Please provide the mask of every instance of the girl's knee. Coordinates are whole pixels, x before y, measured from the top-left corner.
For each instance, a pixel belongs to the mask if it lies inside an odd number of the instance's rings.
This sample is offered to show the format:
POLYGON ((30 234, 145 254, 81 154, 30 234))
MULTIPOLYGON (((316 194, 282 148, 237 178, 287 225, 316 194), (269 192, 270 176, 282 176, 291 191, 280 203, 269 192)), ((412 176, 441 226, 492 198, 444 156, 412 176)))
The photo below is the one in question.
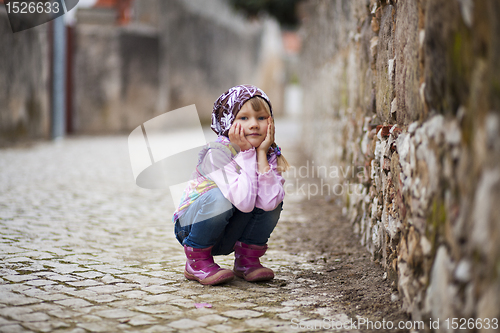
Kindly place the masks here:
POLYGON ((234 207, 230 201, 223 195, 219 188, 214 188, 203 195, 203 204, 211 206, 217 213, 217 215, 229 211, 233 211, 234 207))
POLYGON ((265 211, 265 210, 259 208, 255 208, 253 212, 252 213, 256 215, 275 216, 279 217, 282 210, 283 210, 282 205, 283 207, 283 202, 280 202, 275 209, 269 211, 265 211))
POLYGON ((273 225, 275 226, 278 222, 282 209, 282 203, 280 203, 274 210, 270 211, 265 211, 260 217, 262 220, 267 222, 268 224, 273 225))
POLYGON ((234 212, 234 207, 229 200, 226 199, 218 188, 216 188, 209 191, 201 196, 202 204, 200 212, 197 216, 195 222, 205 221, 205 223, 210 225, 215 228, 219 225, 226 225, 234 212))
POLYGON ((273 212, 277 212, 280 213, 283 209, 283 200, 282 202, 277 205, 277 206, 273 211, 273 212))

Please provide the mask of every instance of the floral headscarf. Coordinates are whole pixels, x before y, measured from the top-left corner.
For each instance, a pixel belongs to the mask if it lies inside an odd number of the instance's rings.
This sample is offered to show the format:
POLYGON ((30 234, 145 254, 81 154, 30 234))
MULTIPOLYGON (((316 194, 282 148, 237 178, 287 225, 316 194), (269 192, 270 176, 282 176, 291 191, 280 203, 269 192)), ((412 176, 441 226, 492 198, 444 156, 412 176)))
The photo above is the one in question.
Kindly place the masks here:
POLYGON ((228 91, 223 94, 215 101, 212 114, 212 120, 211 129, 218 135, 228 136, 228 132, 237 114, 240 110, 244 103, 253 97, 258 96, 264 99, 268 104, 272 115, 272 107, 268 96, 260 89, 252 85, 239 85, 229 89, 228 91))

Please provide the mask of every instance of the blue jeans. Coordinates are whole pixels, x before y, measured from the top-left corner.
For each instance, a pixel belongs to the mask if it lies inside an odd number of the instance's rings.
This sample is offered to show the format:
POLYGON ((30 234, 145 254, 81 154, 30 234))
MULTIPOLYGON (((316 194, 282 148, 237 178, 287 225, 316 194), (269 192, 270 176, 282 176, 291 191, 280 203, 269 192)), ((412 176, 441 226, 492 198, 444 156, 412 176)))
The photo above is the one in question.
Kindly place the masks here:
POLYGON ((175 222, 175 235, 178 241, 183 245, 195 248, 206 248, 212 246, 212 255, 220 255, 232 253, 236 241, 240 241, 247 244, 257 245, 261 246, 266 244, 279 219, 283 203, 281 203, 272 211, 265 211, 255 207, 252 212, 246 213, 242 212, 235 208, 228 199, 226 199, 217 187, 203 194, 190 205, 182 216, 175 222))

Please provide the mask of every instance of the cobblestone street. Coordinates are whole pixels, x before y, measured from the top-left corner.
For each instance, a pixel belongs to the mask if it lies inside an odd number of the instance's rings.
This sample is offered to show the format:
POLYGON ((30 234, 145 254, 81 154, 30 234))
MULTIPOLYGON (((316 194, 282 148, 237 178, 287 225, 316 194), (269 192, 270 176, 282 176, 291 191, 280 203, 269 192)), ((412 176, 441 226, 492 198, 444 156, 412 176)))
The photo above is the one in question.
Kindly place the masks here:
POLYGON ((0 271, 0 332, 57 333, 127 332, 252 333, 277 332, 406 333, 500 332, 500 57, 500 1, 376 0, 87 0, 41 1, 0 0, 0 271), (257 149, 236 156, 223 135, 242 150, 257 149), (212 258, 203 248, 214 244, 213 253, 233 253, 212 258), (196 249, 182 247, 176 237, 196 249), (266 149, 273 157, 266 163, 266 149))
MULTIPOLYGON (((321 305, 327 298, 327 294, 315 292, 317 281, 299 277, 305 272, 320 274, 325 265, 311 261, 307 252, 292 254, 286 251, 286 242, 281 236, 286 230, 287 222, 301 222, 305 218, 295 204, 305 198, 293 194, 287 195, 280 222, 271 239, 269 249, 263 261, 265 265, 276 271, 276 279, 267 283, 250 283, 237 278, 230 283, 216 287, 204 286, 184 278, 183 271, 185 260, 182 248, 174 238, 171 217, 174 207, 168 191, 140 189, 134 183, 129 160, 126 136, 68 138, 62 142, 46 142, 27 147, 0 149, 0 255, 1 259, 0 298, 0 332, 188 332, 272 332, 309 331, 296 326, 299 320, 313 324, 324 319, 344 321, 349 318, 337 307, 321 305)), ((280 138, 279 133, 297 133, 292 124, 281 126, 277 121, 277 140, 292 163, 296 160, 293 136, 280 138)), ((218 263, 227 268, 232 268, 233 255, 216 257, 218 263)))

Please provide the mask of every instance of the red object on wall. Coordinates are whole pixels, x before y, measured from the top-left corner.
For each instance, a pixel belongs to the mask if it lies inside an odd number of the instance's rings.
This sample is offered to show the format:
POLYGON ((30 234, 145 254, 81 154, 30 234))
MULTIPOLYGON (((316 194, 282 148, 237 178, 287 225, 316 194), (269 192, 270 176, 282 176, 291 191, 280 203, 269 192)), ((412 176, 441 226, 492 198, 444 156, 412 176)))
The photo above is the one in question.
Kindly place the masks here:
POLYGON ((95 7, 115 7, 118 0, 98 0, 94 6, 95 7))
POLYGON ((98 0, 94 7, 98 7, 115 8, 117 15, 117 23, 120 25, 124 25, 129 23, 131 18, 131 12, 132 0, 98 0))
POLYGON ((297 54, 299 53, 301 49, 302 43, 301 39, 298 33, 295 32, 285 31, 282 34, 282 38, 285 50, 289 53, 292 54, 297 54))
MULTIPOLYGON (((378 125, 376 128, 376 133, 378 134, 380 130, 381 132, 381 136, 384 137, 389 137, 391 133, 390 131, 391 129, 394 125, 378 125)), ((396 126, 392 132, 393 135, 397 137, 402 131, 403 130, 396 126)))

